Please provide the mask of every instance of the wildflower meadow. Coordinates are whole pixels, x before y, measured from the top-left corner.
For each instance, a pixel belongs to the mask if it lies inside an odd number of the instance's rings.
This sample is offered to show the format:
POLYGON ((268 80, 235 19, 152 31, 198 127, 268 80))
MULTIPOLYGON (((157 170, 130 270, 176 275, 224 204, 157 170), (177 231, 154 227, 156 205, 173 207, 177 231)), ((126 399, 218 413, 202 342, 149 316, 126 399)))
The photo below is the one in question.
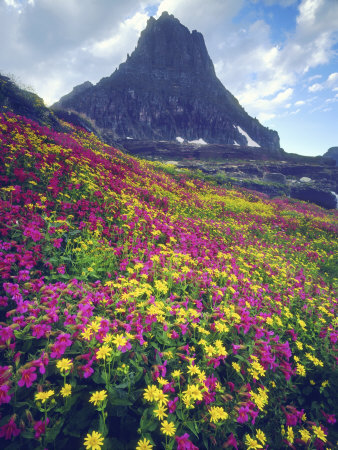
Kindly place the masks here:
POLYGON ((326 211, 318 207, 285 198, 271 199, 251 191, 236 190, 205 180, 202 174, 176 169, 170 165, 141 161, 105 144, 81 128, 69 127, 69 133, 60 133, 8 112, 0 115, 0 278, 0 447, 4 449, 134 449, 138 450, 163 449, 338 449, 337 414, 337 336, 337 211, 326 211))

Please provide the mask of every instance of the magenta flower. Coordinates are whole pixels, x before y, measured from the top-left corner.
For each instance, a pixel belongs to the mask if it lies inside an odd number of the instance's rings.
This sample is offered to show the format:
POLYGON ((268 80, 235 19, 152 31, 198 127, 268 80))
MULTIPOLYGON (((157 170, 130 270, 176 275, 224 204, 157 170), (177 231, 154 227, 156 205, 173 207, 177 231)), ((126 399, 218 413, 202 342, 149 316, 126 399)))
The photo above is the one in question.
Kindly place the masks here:
POLYGON ((17 426, 15 422, 15 415, 13 415, 7 424, 3 425, 0 429, 0 438, 3 437, 7 440, 8 440, 19 435, 21 431, 17 426))
POLYGON ((30 367, 27 369, 23 369, 21 372, 21 378, 18 382, 18 385, 22 388, 25 384, 27 388, 31 387, 33 383, 36 379, 37 377, 36 372, 35 374, 36 368, 34 367, 30 367))
POLYGON ((33 428, 34 426, 35 433, 34 437, 37 439, 43 434, 45 434, 45 429, 47 425, 48 427, 49 421, 48 417, 46 420, 47 421, 38 421, 34 424, 33 428))
POLYGON ((175 436, 175 438, 177 445, 177 450, 198 450, 198 446, 197 448, 188 438, 190 437, 189 434, 185 433, 185 434, 179 437, 180 436, 175 436))
POLYGON ((238 423, 243 423, 247 422, 249 418, 248 415, 249 411, 249 407, 247 405, 239 408, 237 420, 238 423))
POLYGON ((10 389, 10 386, 6 385, 8 384, 4 384, 0 386, 0 404, 7 403, 9 403, 11 399, 11 395, 8 393, 10 389))

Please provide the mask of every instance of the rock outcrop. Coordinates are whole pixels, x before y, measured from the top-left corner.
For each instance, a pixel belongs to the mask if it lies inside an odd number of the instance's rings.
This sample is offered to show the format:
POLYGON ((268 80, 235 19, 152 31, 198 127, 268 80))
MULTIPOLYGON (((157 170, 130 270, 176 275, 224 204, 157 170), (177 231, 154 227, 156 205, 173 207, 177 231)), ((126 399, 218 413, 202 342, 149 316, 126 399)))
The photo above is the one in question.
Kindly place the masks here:
POLYGON ((328 151, 322 156, 334 159, 336 162, 337 167, 338 165, 338 147, 332 147, 328 149, 328 151))
POLYGON ((52 111, 49 110, 44 104, 43 100, 37 95, 25 89, 20 88, 15 82, 8 77, 0 74, 0 112, 12 112, 19 115, 24 116, 32 120, 36 121, 41 125, 48 126, 53 128, 58 131, 62 131, 63 128, 59 121, 52 111))
POLYGON ((213 64, 208 54, 202 34, 195 30, 191 32, 169 13, 163 13, 157 20, 150 18, 145 29, 141 34, 136 48, 111 76, 102 79, 94 86, 88 82, 74 88, 72 92, 63 97, 52 107, 77 111, 94 120, 108 142, 114 142, 118 139, 129 138, 157 141, 165 140, 174 141, 179 137, 188 141, 201 139, 210 144, 217 144, 263 148, 277 152, 280 148, 278 133, 263 126, 255 119, 250 117, 241 106, 237 100, 222 84, 216 75, 213 64))

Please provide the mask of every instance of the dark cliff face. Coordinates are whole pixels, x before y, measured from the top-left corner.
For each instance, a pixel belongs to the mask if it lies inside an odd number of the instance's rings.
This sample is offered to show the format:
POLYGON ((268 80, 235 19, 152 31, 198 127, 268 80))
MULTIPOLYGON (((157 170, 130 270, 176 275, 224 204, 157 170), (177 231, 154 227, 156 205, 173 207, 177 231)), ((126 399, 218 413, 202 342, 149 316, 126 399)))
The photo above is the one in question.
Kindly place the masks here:
POLYGON ((175 140, 178 136, 188 140, 202 139, 211 144, 230 144, 249 145, 246 137, 239 131, 238 126, 248 134, 257 144, 267 149, 279 150, 279 138, 277 133, 264 127, 255 119, 251 118, 239 104, 237 100, 222 84, 216 76, 213 64, 208 54, 202 34, 196 31, 191 32, 170 14, 164 12, 159 19, 149 18, 146 29, 141 33, 136 49, 119 68, 110 77, 104 78, 95 86, 87 82, 74 89, 71 93, 61 98, 54 108, 72 109, 84 113, 95 120, 96 124, 105 131, 106 137, 113 139, 131 137, 137 139, 166 140, 175 140))
POLYGON ((338 165, 338 147, 330 147, 327 152, 322 156, 327 157, 334 159, 336 162, 337 167, 338 165))

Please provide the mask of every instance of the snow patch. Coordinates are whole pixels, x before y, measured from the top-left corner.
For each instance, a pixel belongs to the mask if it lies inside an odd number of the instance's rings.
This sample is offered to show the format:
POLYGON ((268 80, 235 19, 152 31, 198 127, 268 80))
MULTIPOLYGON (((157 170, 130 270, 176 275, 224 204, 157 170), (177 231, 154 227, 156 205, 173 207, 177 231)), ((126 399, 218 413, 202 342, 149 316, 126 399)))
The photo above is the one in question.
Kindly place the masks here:
POLYGON ((197 140, 187 141, 192 144, 204 145, 208 145, 208 143, 206 142, 201 138, 197 140))
POLYGON ((129 140, 133 140, 133 138, 132 137, 128 137, 127 135, 126 139, 129 140))
POLYGON ((247 139, 247 145, 253 147, 260 147, 260 145, 251 138, 240 126, 236 126, 237 130, 247 139))
POLYGON ((184 141, 184 139, 183 138, 178 136, 177 138, 176 136, 176 140, 180 143, 183 143, 184 141))
POLYGON ((241 145, 236 142, 238 141, 234 141, 233 145, 235 146, 239 146, 241 145))

